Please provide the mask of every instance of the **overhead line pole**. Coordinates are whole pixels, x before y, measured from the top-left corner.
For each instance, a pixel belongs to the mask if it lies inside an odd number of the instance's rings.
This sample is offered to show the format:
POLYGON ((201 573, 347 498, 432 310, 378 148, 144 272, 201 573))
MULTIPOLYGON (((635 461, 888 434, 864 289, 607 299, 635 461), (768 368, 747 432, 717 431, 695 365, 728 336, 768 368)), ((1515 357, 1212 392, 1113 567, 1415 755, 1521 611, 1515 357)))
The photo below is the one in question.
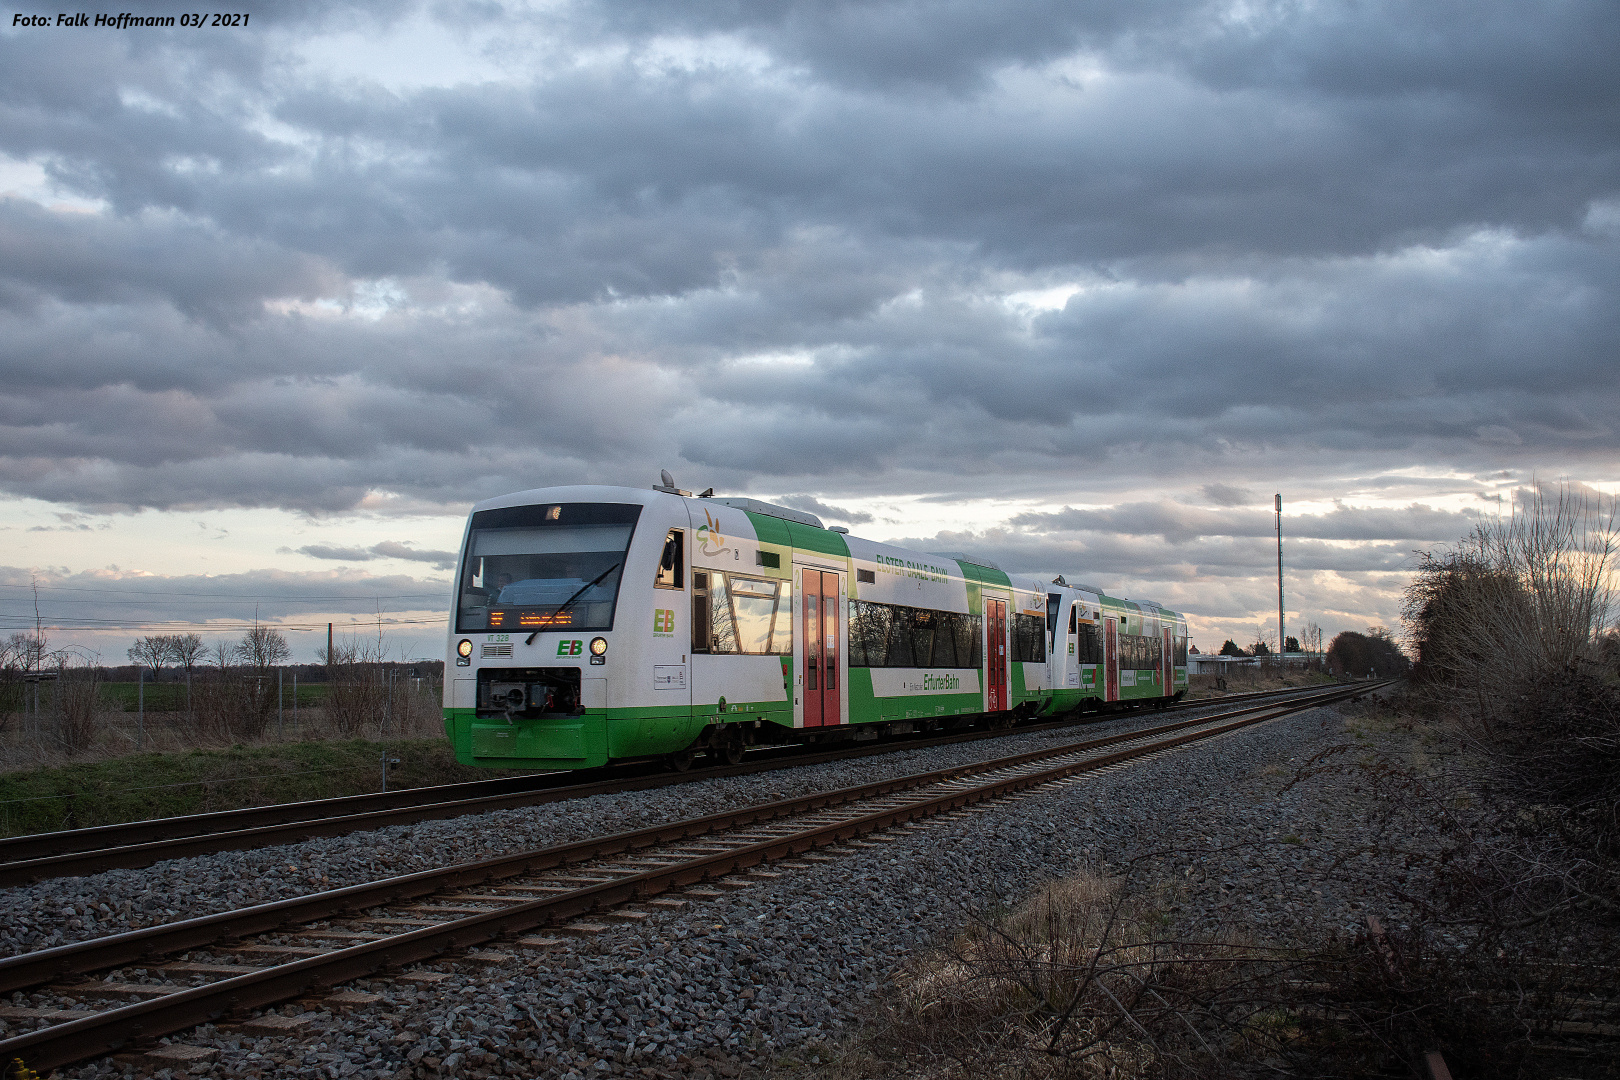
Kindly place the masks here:
POLYGON ((1284 613, 1283 570, 1283 553, 1281 527, 1281 496, 1278 492, 1275 497, 1277 548, 1278 625, 1279 626, 1278 653, 1279 657, 1284 654, 1286 645, 1284 613))

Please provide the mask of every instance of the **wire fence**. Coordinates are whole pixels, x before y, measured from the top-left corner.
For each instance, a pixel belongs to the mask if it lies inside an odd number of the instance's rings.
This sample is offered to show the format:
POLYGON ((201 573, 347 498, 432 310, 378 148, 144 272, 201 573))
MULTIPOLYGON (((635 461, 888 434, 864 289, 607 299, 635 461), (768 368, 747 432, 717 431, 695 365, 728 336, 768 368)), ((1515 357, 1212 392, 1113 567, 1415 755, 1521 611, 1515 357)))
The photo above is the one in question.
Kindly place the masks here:
POLYGON ((93 666, 63 666, 47 671, 0 671, 0 771, 122 756, 130 753, 365 737, 406 738, 438 734, 441 722, 442 678, 437 665, 350 662, 322 670, 320 682, 309 682, 307 669, 283 668, 202 669, 188 673, 167 673, 163 681, 116 679, 117 671, 93 666))

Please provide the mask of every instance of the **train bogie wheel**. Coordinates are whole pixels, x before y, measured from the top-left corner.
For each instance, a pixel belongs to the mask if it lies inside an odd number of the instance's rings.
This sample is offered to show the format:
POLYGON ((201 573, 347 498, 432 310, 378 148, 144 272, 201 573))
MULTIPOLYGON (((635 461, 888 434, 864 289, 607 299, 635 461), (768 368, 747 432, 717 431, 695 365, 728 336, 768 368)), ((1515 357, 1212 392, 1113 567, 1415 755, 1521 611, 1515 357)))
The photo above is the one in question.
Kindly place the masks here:
POLYGON ((667 767, 673 771, 683 773, 691 769, 696 756, 695 751, 689 747, 683 750, 667 755, 664 760, 667 767))
POLYGON ((727 765, 739 765, 743 759, 745 747, 740 734, 723 741, 715 751, 718 757, 727 765))

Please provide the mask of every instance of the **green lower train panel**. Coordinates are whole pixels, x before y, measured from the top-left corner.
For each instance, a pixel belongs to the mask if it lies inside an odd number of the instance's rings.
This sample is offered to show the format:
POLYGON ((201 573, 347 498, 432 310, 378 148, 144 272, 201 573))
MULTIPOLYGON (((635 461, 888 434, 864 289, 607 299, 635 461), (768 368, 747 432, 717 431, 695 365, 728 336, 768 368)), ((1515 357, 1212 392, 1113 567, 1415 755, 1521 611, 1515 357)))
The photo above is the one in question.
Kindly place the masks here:
MULTIPOLYGON (((677 752, 691 745, 709 725, 753 721, 792 727, 792 707, 784 701, 722 702, 674 710, 663 708, 624 708, 588 710, 578 716, 506 721, 496 718, 478 719, 473 709, 444 709, 445 730, 460 763, 485 767, 578 769, 599 767, 615 759, 654 757, 677 752)), ((934 692, 878 697, 874 692, 870 668, 848 668, 848 726, 978 715, 986 709, 982 692, 934 692)), ((1047 691, 1023 689, 1021 664, 1012 663, 1012 705, 1041 699, 1046 716, 1092 703, 1101 704, 1099 689, 1091 685, 1047 691)), ((1146 671, 1134 686, 1120 686, 1120 700, 1127 701, 1171 696, 1186 689, 1183 668, 1170 694, 1165 694, 1146 671)))
POLYGON ((608 718, 606 710, 588 710, 580 716, 534 720, 520 720, 511 724, 499 719, 477 719, 471 709, 445 710, 445 724, 458 760, 464 764, 487 767, 540 768, 591 768, 606 764, 609 759, 608 718))
POLYGON ((782 702, 728 704, 724 713, 715 705, 674 712, 652 708, 638 709, 587 710, 580 716, 507 721, 495 718, 478 719, 471 709, 445 709, 445 728, 460 763, 486 767, 543 768, 595 768, 611 760, 664 755, 687 748, 710 724, 748 720, 762 720, 791 726, 791 713, 782 702))
POLYGON ((848 671, 848 723, 852 725, 977 714, 984 711, 983 696, 979 691, 964 693, 940 692, 900 696, 876 696, 870 668, 850 667, 848 671))

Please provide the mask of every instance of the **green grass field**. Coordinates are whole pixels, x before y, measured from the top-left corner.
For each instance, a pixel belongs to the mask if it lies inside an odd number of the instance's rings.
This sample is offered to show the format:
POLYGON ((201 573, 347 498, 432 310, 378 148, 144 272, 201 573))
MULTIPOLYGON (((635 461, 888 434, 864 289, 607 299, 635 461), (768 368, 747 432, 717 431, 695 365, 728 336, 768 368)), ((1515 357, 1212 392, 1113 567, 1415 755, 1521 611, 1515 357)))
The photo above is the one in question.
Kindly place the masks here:
POLYGON ((385 741, 313 741, 260 747, 130 755, 99 762, 0 774, 0 835, 16 835, 285 802, 376 792, 381 789, 381 757, 401 759, 388 777, 389 790, 520 774, 472 768, 458 764, 444 738, 385 741))
MULTIPOLYGON (((183 711, 186 707, 187 688, 184 682, 145 682, 144 687, 145 709, 150 712, 183 711)), ((108 709, 137 712, 142 687, 135 682, 103 682, 98 687, 100 699, 108 709)), ((317 707, 324 703, 327 693, 327 683, 298 685, 296 699, 299 708, 317 707)), ((289 679, 283 686, 285 709, 292 709, 294 702, 293 687, 289 679)))

